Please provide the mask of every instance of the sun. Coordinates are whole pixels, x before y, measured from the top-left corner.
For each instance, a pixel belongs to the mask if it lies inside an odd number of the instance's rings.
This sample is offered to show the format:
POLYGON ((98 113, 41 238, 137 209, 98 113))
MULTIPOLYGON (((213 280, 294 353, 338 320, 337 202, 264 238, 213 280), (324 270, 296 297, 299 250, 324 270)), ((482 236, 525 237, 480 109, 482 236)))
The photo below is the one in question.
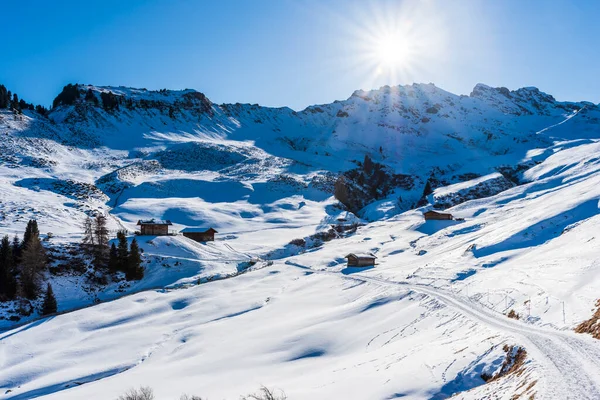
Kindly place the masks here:
POLYGON ((406 38, 399 34, 386 34, 379 37, 374 40, 374 48, 373 55, 380 68, 391 69, 397 69, 408 66, 411 61, 411 57, 412 49, 406 38))

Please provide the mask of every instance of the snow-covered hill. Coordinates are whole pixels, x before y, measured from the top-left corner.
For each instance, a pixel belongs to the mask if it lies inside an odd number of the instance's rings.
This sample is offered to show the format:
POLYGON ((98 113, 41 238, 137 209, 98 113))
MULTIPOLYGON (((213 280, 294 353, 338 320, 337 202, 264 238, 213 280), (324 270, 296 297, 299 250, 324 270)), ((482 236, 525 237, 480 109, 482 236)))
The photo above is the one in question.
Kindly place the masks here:
MULTIPOLYGON (((597 356, 600 348, 591 338, 566 332, 592 315, 599 288, 596 241, 600 192, 597 155, 600 137, 600 107, 588 102, 560 102, 532 87, 513 91, 478 84, 469 96, 450 94, 429 83, 356 92, 348 99, 299 111, 242 104, 217 105, 195 90, 153 92, 141 89, 78 86, 79 99, 58 103, 46 118, 27 110, 20 116, 0 109, 0 235, 20 233, 29 219, 36 218, 43 233, 52 232, 48 247, 79 242, 85 216, 98 210, 110 214, 109 228, 135 230, 137 219, 171 219, 174 228, 211 226, 219 232, 213 244, 199 244, 181 236, 139 237, 145 256, 146 278, 133 284, 91 285, 89 276, 45 274, 56 290, 60 311, 83 308, 0 333, 0 398, 115 398, 130 386, 152 385, 160 399, 177 398, 183 391, 213 398, 236 398, 263 385, 283 388, 291 398, 387 399, 391 398, 442 399, 460 391, 462 398, 511 398, 516 394, 538 398, 593 398, 600 393, 597 356), (528 358, 518 371, 483 382, 481 374, 496 375, 507 358, 502 346, 523 346, 528 358), (376 254, 377 267, 359 271, 347 268, 343 257, 350 252, 376 254), (447 209, 458 221, 423 221, 421 212, 430 207, 447 209), (513 310, 522 320, 513 322, 504 315, 513 310)), ((3 320, 0 327, 8 328, 16 322, 3 320)))

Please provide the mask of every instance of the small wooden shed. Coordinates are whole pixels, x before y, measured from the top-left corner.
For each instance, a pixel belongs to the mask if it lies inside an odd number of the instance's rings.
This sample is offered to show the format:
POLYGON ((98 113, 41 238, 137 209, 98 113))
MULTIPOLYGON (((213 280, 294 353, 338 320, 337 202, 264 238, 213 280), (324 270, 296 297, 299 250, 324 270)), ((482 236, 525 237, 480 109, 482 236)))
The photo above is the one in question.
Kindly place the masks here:
POLYGON ((375 266, 375 261, 377 257, 371 254, 365 254, 351 253, 344 257, 347 259, 347 266, 362 267, 375 266))
POLYGON ((172 224, 170 220, 158 220, 152 219, 150 220, 139 220, 136 226, 140 226, 140 235, 156 235, 154 236, 169 235, 168 227, 172 224))
POLYGON ((215 229, 211 227, 207 229, 208 228, 193 228, 189 227, 182 230, 181 232, 184 236, 189 238, 198 242, 214 241, 215 233, 219 233, 215 229))
POLYGON ((452 214, 440 212, 432 210, 430 210, 423 213, 425 220, 453 220, 453 218, 452 214))

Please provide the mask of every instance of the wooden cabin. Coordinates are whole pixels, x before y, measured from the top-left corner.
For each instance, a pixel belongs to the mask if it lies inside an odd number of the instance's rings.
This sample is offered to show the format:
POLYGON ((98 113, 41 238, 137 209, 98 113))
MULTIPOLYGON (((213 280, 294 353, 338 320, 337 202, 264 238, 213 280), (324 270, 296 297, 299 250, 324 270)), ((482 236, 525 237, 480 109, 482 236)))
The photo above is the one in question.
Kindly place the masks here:
POLYGON ((423 213, 425 220, 452 220, 454 219, 452 215, 452 214, 440 212, 432 210, 430 210, 423 213))
POLYGON ((162 236, 169 234, 168 228, 172 225, 171 221, 167 220, 158 220, 153 219, 149 220, 139 220, 136 226, 140 226, 140 235, 145 235, 162 236))
POLYGON ((182 230, 181 232, 184 236, 189 238, 198 242, 214 241, 215 233, 219 233, 211 227, 207 229, 205 228, 191 228, 189 227, 182 230))
POLYGON ((347 259, 347 266, 360 267, 366 267, 375 265, 375 261, 377 257, 371 254, 363 254, 351 253, 344 257, 347 259))

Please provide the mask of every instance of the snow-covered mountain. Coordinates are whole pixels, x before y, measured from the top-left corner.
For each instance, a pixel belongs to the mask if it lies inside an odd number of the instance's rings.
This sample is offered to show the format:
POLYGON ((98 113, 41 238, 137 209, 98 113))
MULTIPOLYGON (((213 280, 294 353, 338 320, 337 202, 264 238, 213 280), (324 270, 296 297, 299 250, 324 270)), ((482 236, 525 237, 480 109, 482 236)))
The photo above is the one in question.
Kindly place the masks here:
MULTIPOLYGON (((244 104, 215 104, 196 90, 163 91, 82 85, 65 89, 46 118, 30 110, 20 115, 0 109, 0 234, 21 233, 28 219, 36 218, 43 233, 52 232, 48 247, 79 242, 85 216, 98 210, 110 215, 110 229, 135 230, 138 219, 171 219, 175 228, 213 226, 219 233, 215 243, 199 244, 182 236, 140 238, 145 255, 146 278, 133 284, 91 284, 89 274, 48 274, 62 312, 137 292, 141 293, 32 323, 0 334, 0 398, 115 398, 131 385, 152 385, 160 398, 175 398, 184 391, 214 398, 236 398, 262 385, 282 387, 291 398, 387 399, 391 398, 442 399, 460 391, 459 398, 513 398, 596 398, 600 396, 599 347, 592 338, 569 330, 592 316, 599 287, 595 233, 598 220, 600 107, 588 102, 561 102, 533 87, 514 90, 477 85, 469 96, 451 94, 429 83, 354 92, 348 99, 299 111, 244 104), (376 254, 377 268, 359 271, 345 268, 344 256, 350 252, 376 254), (430 207, 445 209, 457 218, 453 221, 423 221, 421 211, 430 207), (528 357, 512 366, 519 348, 526 350, 528 357), (229 276, 236 277, 200 286, 195 283, 229 276), (506 319, 511 309, 523 322, 506 319)), ((18 322, 0 319, 0 327, 9 328, 18 322)))

